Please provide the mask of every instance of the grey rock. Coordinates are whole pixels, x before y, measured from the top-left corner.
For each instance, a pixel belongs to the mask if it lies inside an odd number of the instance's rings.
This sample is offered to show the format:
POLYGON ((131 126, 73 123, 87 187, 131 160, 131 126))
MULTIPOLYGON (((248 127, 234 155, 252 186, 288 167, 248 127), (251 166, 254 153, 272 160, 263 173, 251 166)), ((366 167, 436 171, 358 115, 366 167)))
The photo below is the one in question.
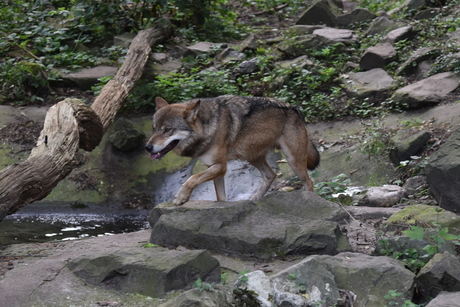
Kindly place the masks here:
POLYGON ((259 58, 253 58, 253 59, 246 61, 241 62, 234 70, 233 72, 240 75, 249 74, 250 74, 258 70, 259 69, 257 65, 258 59, 259 58))
POLYGON ((238 50, 242 52, 246 50, 255 50, 258 48, 259 44, 258 40, 254 34, 250 34, 244 41, 239 44, 239 46, 238 50))
POLYGON ((143 142, 145 135, 138 129, 134 125, 131 121, 125 118, 119 118, 114 124, 108 137, 109 140, 112 145, 119 150, 125 152, 133 150, 140 146, 143 142))
POLYGON ((338 289, 344 289, 350 291, 356 295, 355 306, 369 306, 382 307, 386 306, 387 302, 384 297, 391 290, 397 289, 403 294, 394 300, 401 305, 406 300, 410 300, 412 296, 414 274, 408 270, 397 260, 385 256, 377 257, 356 253, 341 253, 335 256, 318 255, 310 257, 306 259, 314 258, 331 273, 333 274, 335 283, 338 289))
POLYGON ((460 216, 454 213, 447 210, 441 209, 439 207, 430 205, 417 204, 405 207, 388 218, 386 224, 391 225, 393 224, 397 226, 405 225, 406 226, 410 225, 414 225, 418 223, 422 225, 438 225, 443 228, 443 227, 447 227, 453 230, 456 228, 460 228, 460 216))
POLYGON ((96 67, 83 69, 79 71, 61 75, 64 84, 68 86, 76 87, 83 90, 88 90, 97 83, 99 78, 116 75, 117 71, 117 67, 107 66, 98 66, 96 67))
POLYGON ((446 72, 444 73, 440 73, 414 83, 399 89, 395 92, 391 98, 395 102, 405 104, 408 109, 415 109, 434 105, 439 103, 445 99, 447 95, 457 89, 460 83, 460 77, 454 73, 450 72, 446 72))
POLYGON ((280 51, 292 57, 297 57, 305 55, 309 52, 309 49, 317 49, 339 43, 348 44, 357 41, 357 35, 352 30, 342 29, 337 29, 326 27, 321 27, 313 30, 313 34, 302 35, 297 37, 295 39, 290 39, 284 40, 279 44, 277 46, 280 51))
POLYGON ((294 66, 304 68, 311 67, 315 65, 313 61, 309 60, 307 56, 305 55, 304 55, 291 60, 287 60, 278 62, 276 64, 280 66, 278 67, 284 68, 288 68, 292 66, 294 66))
POLYGON ((402 24, 392 20, 385 16, 381 16, 376 18, 375 18, 367 30, 366 29, 365 35, 369 35, 380 34, 393 29, 398 28, 402 24))
POLYGON ((316 1, 303 12, 296 23, 298 25, 325 25, 330 27, 334 27, 337 25, 335 12, 338 8, 334 5, 324 0, 316 1))
POLYGON ((460 185, 460 154, 458 149, 460 145, 460 129, 456 129, 447 140, 435 154, 431 156, 426 168, 426 173, 427 179, 431 192, 442 208, 458 213, 460 212, 460 195, 458 192, 458 188, 460 185))
POLYGON ((430 60, 425 60, 421 62, 417 65, 414 75, 416 81, 421 80, 427 77, 429 77, 428 76, 435 66, 434 65, 434 61, 430 60))
POLYGON ((154 297, 163 297, 170 291, 190 287, 199 278, 205 281, 214 282, 220 281, 220 266, 218 261, 207 252, 202 250, 186 251, 170 250, 158 247, 154 248, 145 248, 141 250, 128 250, 106 249, 99 252, 94 252, 71 259, 68 264, 69 269, 77 276, 91 284, 126 293, 137 293, 154 297))
POLYGON ((414 73, 420 63, 427 60, 431 60, 435 58, 439 55, 441 51, 439 48, 427 47, 423 47, 413 52, 409 58, 403 63, 400 66, 396 71, 396 75, 408 75, 414 73))
POLYGON ((422 10, 415 15, 414 18, 416 20, 421 20, 434 18, 440 14, 442 10, 439 8, 428 8, 430 9, 426 9, 422 10))
POLYGON ((334 203, 326 200, 314 193, 308 192, 294 191, 289 193, 279 192, 272 193, 256 202, 257 207, 263 208, 271 213, 276 215, 284 213, 296 216, 304 219, 311 220, 342 221, 347 218, 347 214, 341 207, 334 203))
POLYGON ((191 307, 189 306, 198 307, 229 307, 233 306, 228 302, 226 295, 223 291, 220 291, 212 289, 208 290, 193 289, 187 291, 183 293, 171 300, 165 303, 158 305, 158 307, 191 307))
POLYGON ((397 132, 390 140, 390 145, 391 147, 389 153, 390 160, 396 165, 399 165, 401 161, 411 160, 411 156, 417 155, 421 153, 425 147, 431 136, 428 131, 422 131, 411 129, 402 129, 397 132))
POLYGON ((244 54, 235 50, 232 48, 227 48, 215 57, 215 61, 220 64, 225 64, 232 61, 240 61, 244 59, 244 54))
POLYGON ((428 1, 426 0, 409 0, 406 6, 407 10, 418 10, 426 6, 428 1))
POLYGON ((398 28, 391 31, 383 38, 382 42, 387 43, 394 43, 405 39, 409 39, 413 38, 416 34, 416 33, 411 26, 404 26, 399 28, 398 28))
POLYGON ((421 269, 416 278, 416 282, 419 287, 419 292, 423 299, 428 299, 431 297, 436 297, 441 291, 460 292, 460 261, 458 257, 447 252, 434 255, 430 261, 421 269))
POLYGON ((296 35, 296 36, 309 34, 313 34, 313 33, 315 30, 325 28, 325 26, 319 25, 295 25, 291 27, 290 27, 288 31, 291 35, 296 35))
POLYGON ((381 187, 373 187, 369 188, 363 198, 359 201, 359 205, 365 206, 376 207, 391 207, 399 203, 403 198, 407 197, 407 193, 404 188, 400 187, 396 185, 385 185, 381 187))
POLYGON ((425 176, 418 175, 407 179, 403 186, 403 187, 407 192, 408 195, 413 195, 417 193, 427 189, 428 187, 427 181, 425 176))
POLYGON ((322 37, 326 42, 330 41, 330 44, 341 43, 352 43, 357 41, 358 40, 358 36, 354 31, 345 29, 338 29, 326 27, 324 28, 317 29, 313 31, 313 35, 316 35, 322 37))
POLYGON ((343 27, 348 27, 355 23, 367 22, 376 18, 376 15, 366 9, 357 8, 349 13, 337 16, 337 22, 338 26, 343 27))
POLYGON ((460 307, 460 292, 440 292, 439 294, 426 305, 426 307, 460 307))
POLYGON ((364 53, 360 60, 360 65, 361 69, 366 70, 370 70, 376 68, 382 68, 386 65, 397 59, 397 53, 393 46, 389 43, 382 43, 372 47, 368 48, 364 53))
MULTIPOLYGON (((290 204, 286 203, 276 208, 269 204, 262 205, 263 199, 256 205, 250 201, 224 202, 190 201, 180 207, 171 207, 166 204, 161 204, 153 209, 149 220, 153 229, 150 242, 171 247, 183 246, 196 249, 205 249, 242 257, 255 257, 261 259, 268 259, 291 254, 303 254, 318 253, 335 254, 341 251, 350 249, 348 242, 341 232, 337 223, 320 219, 304 218, 311 212, 320 207, 324 200, 318 202, 320 198, 312 192, 294 192, 302 201, 290 204), (295 216, 300 210, 305 212, 303 216, 295 216)), ((338 208, 331 203, 331 217, 338 208)), ((327 215, 327 209, 323 209, 319 216, 327 215)))
POLYGON ((195 55, 195 56, 200 54, 213 52, 215 48, 224 48, 228 46, 221 44, 217 43, 203 42, 199 42, 186 48, 187 50, 184 55, 184 56, 191 55, 195 55))
POLYGON ((340 298, 334 275, 331 271, 327 264, 323 263, 323 258, 314 256, 310 256, 301 262, 282 271, 272 276, 271 279, 274 289, 274 298, 276 306, 311 306, 314 302, 318 306, 333 306, 340 298))
POLYGON ((390 76, 381 68, 375 68, 364 72, 352 73, 354 72, 348 74, 348 78, 344 78, 343 81, 345 87, 350 96, 354 96, 360 98, 364 98, 372 96, 380 92, 390 90, 395 85, 395 80, 390 76))
POLYGON ((258 270, 256 271, 250 272, 239 277, 234 286, 236 291, 234 291, 236 301, 241 303, 245 303, 251 306, 271 307, 274 295, 274 291, 273 286, 270 279, 263 271, 258 270), (250 301, 256 302, 257 305, 253 304, 249 304, 250 301))
POLYGON ((118 35, 114 37, 114 46, 118 46, 124 48, 129 48, 130 45, 132 41, 136 35, 133 33, 123 33, 125 34, 118 35))
POLYGON ((302 261, 274 275, 269 279, 262 271, 246 274, 245 284, 241 277, 236 284, 239 294, 251 294, 253 301, 258 301, 261 306, 333 306, 340 301, 339 289, 348 290, 357 306, 385 306, 386 302, 384 296, 391 290, 397 289, 402 293, 401 297, 396 298, 397 304, 411 298, 412 294, 414 274, 403 267, 399 261, 386 257, 374 257, 357 253, 341 253, 335 256, 317 255, 307 257, 302 261), (273 302, 266 302, 271 297, 273 302), (244 289, 251 290, 244 293, 244 289))

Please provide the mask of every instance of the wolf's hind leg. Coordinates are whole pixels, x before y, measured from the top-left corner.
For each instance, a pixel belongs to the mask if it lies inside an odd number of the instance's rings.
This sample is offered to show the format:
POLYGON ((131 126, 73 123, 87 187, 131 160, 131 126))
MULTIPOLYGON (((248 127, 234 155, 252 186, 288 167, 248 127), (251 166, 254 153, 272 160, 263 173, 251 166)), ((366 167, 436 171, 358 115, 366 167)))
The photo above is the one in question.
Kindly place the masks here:
POLYGON ((225 188, 225 183, 224 176, 219 176, 213 180, 216 193, 217 202, 218 201, 225 201, 227 200, 225 188))
POLYGON ((276 177, 276 174, 267 162, 265 156, 263 156, 255 160, 249 161, 251 164, 259 170, 262 176, 263 181, 261 185, 254 195, 252 196, 251 200, 255 201, 263 197, 270 187, 276 177))
POLYGON ((308 174, 307 165, 308 159, 307 161, 308 153, 307 155, 308 147, 308 137, 305 142, 300 141, 298 142, 281 142, 281 148, 285 155, 290 166, 297 175, 302 182, 305 187, 305 189, 314 192, 314 186, 312 181, 308 174))

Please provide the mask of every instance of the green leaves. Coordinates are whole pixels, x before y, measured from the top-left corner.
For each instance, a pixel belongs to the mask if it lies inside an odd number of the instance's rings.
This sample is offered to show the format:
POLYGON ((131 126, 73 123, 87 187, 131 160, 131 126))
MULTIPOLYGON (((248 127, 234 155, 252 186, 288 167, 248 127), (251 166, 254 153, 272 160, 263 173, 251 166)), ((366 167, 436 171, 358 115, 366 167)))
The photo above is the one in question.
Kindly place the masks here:
POLYGON ((446 227, 441 227, 435 224, 433 228, 416 226, 412 226, 408 229, 403 231, 402 233, 412 240, 417 240, 427 242, 429 243, 421 248, 413 248, 415 247, 407 248, 395 248, 390 245, 387 239, 382 239, 378 241, 382 246, 381 252, 385 255, 392 257, 399 260, 411 270, 416 273, 448 242, 452 242, 454 244, 459 245, 460 239, 460 235, 456 235, 449 233, 449 229, 446 227))
POLYGON ((404 234, 413 240, 423 240, 424 238, 425 233, 425 229, 421 227, 415 226, 411 226, 411 228, 407 230, 403 231, 404 234))

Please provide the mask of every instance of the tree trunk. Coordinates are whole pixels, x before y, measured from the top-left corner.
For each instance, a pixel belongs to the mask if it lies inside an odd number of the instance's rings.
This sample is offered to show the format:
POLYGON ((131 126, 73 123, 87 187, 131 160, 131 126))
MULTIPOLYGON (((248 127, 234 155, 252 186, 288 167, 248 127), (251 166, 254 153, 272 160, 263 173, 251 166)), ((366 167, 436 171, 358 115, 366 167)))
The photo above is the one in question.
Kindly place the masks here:
POLYGON ((93 150, 100 142, 104 133, 114 120, 117 113, 135 84, 141 76, 150 54, 152 46, 165 40, 169 34, 168 27, 157 29, 153 28, 141 31, 132 42, 125 61, 113 79, 108 82, 90 108, 77 99, 66 99, 51 107, 47 113, 42 131, 35 147, 27 160, 19 164, 11 165, 0 171, 0 221, 9 214, 13 214, 22 207, 32 202, 45 198, 59 182, 67 176, 77 165, 76 154, 79 148, 89 151, 93 150))

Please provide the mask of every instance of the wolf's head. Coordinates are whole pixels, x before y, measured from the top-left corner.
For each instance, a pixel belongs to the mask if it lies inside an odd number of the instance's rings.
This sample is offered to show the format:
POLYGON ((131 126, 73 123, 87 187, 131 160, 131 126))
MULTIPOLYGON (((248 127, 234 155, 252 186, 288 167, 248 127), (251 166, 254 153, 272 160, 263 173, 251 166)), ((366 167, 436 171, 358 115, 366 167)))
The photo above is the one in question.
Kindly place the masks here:
POLYGON ((149 152, 152 159, 159 159, 164 156, 170 151, 178 146, 180 147, 181 142, 189 138, 193 133, 193 125, 196 121, 197 116, 200 104, 200 100, 195 100, 188 103, 170 104, 162 98, 158 97, 155 99, 156 107, 156 111, 153 117, 153 134, 144 148, 149 152))

